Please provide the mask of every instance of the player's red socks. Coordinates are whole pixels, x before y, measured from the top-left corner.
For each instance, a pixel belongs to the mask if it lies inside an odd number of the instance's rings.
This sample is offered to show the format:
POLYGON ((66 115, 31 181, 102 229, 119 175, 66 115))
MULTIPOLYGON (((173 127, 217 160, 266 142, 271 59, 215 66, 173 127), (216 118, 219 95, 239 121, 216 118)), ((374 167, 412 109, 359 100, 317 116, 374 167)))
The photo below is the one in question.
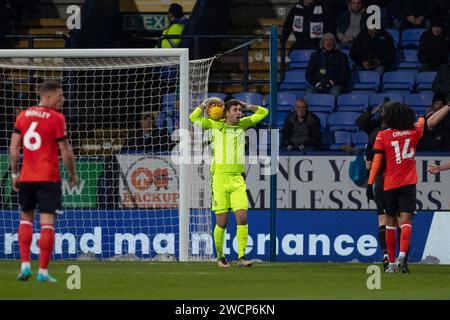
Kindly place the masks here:
POLYGON ((43 224, 45 225, 41 225, 41 234, 39 242, 40 253, 39 262, 39 268, 42 269, 47 269, 51 256, 53 248, 54 242, 54 226, 49 224, 43 224))
POLYGON ((412 222, 403 222, 401 225, 401 229, 400 248, 400 253, 406 254, 407 253, 409 248, 412 231, 412 222))
POLYGON ((21 220, 20 223, 18 234, 19 248, 21 260, 23 262, 30 262, 30 247, 32 242, 33 230, 33 223, 27 220, 21 220))
POLYGON ((389 259, 389 263, 395 263, 396 240, 396 227, 394 227, 386 226, 386 243, 387 251, 389 259))

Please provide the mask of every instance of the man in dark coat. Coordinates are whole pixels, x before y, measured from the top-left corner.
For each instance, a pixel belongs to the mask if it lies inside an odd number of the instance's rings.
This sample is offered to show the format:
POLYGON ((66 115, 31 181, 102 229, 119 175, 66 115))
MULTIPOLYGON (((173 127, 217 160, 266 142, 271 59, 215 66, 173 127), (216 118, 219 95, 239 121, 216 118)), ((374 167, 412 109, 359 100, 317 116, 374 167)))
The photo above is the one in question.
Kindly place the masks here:
POLYGON ((306 70, 306 78, 311 86, 307 89, 307 93, 324 93, 331 94, 337 97, 341 94, 347 85, 350 77, 350 69, 347 56, 341 51, 336 48, 336 41, 334 37, 331 33, 327 33, 323 37, 320 43, 320 49, 312 54, 306 70))
POLYGON ((421 64, 420 72, 429 71, 437 71, 441 65, 446 63, 448 59, 449 48, 448 41, 443 33, 444 23, 441 19, 434 19, 431 24, 430 29, 426 31, 421 35, 419 48, 418 53, 418 57, 421 64))
POLYGON ((296 101, 295 110, 286 117, 282 132, 282 148, 289 151, 293 150, 302 151, 319 149, 320 147, 321 136, 320 127, 320 120, 318 117, 308 110, 308 105, 306 100, 302 99, 297 99, 296 101))
POLYGON ((358 36, 353 43, 350 53, 350 57, 356 64, 358 70, 369 70, 376 71, 382 74, 388 69, 391 68, 396 56, 396 51, 394 41, 391 35, 383 29, 369 29, 365 28, 358 36))

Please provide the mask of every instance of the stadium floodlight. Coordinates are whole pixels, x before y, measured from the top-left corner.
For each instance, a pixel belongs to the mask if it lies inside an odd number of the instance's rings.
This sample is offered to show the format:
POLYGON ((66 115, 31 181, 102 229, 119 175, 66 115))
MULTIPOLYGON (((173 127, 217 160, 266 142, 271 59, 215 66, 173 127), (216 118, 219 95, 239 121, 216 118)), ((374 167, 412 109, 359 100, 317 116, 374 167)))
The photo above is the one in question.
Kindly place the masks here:
MULTIPOLYGON (((55 258, 75 258, 82 254, 93 253, 97 258, 106 259, 131 253, 140 258, 151 258, 160 253, 176 256, 179 261, 208 260, 213 258, 209 185, 209 173, 204 170, 204 162, 197 164, 191 162, 192 146, 201 144, 203 137, 196 134, 188 120, 190 112, 207 97, 209 71, 214 58, 190 61, 187 49, 31 49, 27 50, 0 50, 0 75, 2 108, 0 122, 0 150, 6 151, 17 111, 37 104, 37 86, 44 80, 56 80, 62 83, 66 100, 63 109, 68 125, 68 134, 76 154, 79 185, 71 189, 62 177, 63 199, 66 213, 58 221, 56 227, 55 258), (142 126, 149 126, 153 128, 144 132, 142 126)), ((6 258, 19 258, 16 234, 19 216, 17 212, 17 196, 11 191, 9 177, 3 175, 1 207, 5 210, 0 222, 10 233, 8 239, 0 237, 0 247, 5 248, 6 258)), ((7 154, 0 154, 0 166, 8 167, 7 154)))

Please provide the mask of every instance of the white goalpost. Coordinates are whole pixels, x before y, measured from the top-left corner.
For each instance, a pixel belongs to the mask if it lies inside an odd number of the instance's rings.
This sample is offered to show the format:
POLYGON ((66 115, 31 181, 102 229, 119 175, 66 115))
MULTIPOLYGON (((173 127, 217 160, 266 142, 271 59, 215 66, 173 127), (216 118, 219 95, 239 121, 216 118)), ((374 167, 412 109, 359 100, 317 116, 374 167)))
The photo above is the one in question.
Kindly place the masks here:
MULTIPOLYGON (((62 83, 66 100, 62 112, 66 115, 69 139, 74 148, 80 184, 71 189, 65 181, 65 172, 62 167, 62 179, 64 215, 57 220, 54 259, 74 259, 87 255, 101 260, 126 256, 141 259, 150 259, 167 255, 180 261, 209 260, 213 257, 213 247, 210 205, 209 176, 204 163, 192 163, 193 146, 202 143, 203 136, 195 134, 189 121, 189 113, 207 97, 209 71, 214 58, 190 61, 188 49, 31 49, 27 50, 0 50, 0 178, 2 182, 0 202, 0 259, 19 259, 17 239, 18 213, 17 195, 11 190, 8 159, 8 144, 15 118, 19 111, 38 103, 37 90, 42 81, 55 80, 62 83)), ((33 244, 39 239, 39 223, 35 222, 33 244)), ((31 246, 32 255, 38 255, 37 245, 31 246)))

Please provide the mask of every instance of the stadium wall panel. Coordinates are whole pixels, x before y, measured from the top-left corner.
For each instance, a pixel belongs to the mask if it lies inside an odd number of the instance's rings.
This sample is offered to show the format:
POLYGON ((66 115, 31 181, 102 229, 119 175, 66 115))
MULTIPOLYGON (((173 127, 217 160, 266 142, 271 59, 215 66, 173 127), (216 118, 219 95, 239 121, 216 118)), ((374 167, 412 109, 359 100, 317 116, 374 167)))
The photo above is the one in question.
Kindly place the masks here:
MULTIPOLYGON (((168 155, 121 154, 116 156, 93 159, 88 158, 77 161, 77 172, 79 172, 79 183, 76 187, 70 188, 66 179, 67 173, 61 164, 63 184, 63 204, 65 208, 78 209, 117 209, 174 208, 178 208, 178 168, 173 163, 168 155), (167 172, 167 185, 162 187, 150 181, 146 184, 146 188, 136 188, 135 173, 143 168, 152 172, 167 172), (148 199, 164 199, 156 201, 148 199), (132 202, 130 195, 134 195, 132 202)), ((281 155, 279 159, 279 169, 277 175, 277 209, 294 210, 298 209, 309 210, 375 210, 374 202, 367 203, 364 187, 357 186, 350 178, 349 171, 350 163, 355 160, 355 156, 338 154, 321 155, 281 155)), ((450 161, 448 153, 416 156, 416 166, 418 175, 417 196, 417 211, 435 211, 450 210, 448 198, 450 187, 450 171, 441 172, 437 176, 427 173, 426 168, 429 163, 450 161)), ((264 157, 258 157, 253 164, 247 164, 245 170, 249 208, 254 209, 270 209, 270 165, 264 157)), ((17 209, 17 198, 12 191, 9 173, 9 156, 0 154, 0 209, 17 209)), ((192 208, 203 208, 205 203, 210 203, 209 176, 197 174, 196 179, 199 183, 191 198, 192 208)), ((209 166, 201 162, 191 167, 191 172, 209 172, 209 166)))
MULTIPOLYGON (((145 259, 152 258, 158 254, 166 254, 178 256, 177 246, 178 228, 177 224, 178 214, 176 210, 165 210, 77 211, 73 210, 65 213, 57 222, 54 259, 75 259, 84 253, 93 252, 98 259, 109 259, 115 256, 132 255, 145 259), (170 219, 172 226, 164 225, 163 219, 170 219)), ((337 211, 283 210, 278 213, 277 229, 278 247, 277 260, 287 262, 373 262, 380 261, 382 255, 378 248, 377 239, 377 217, 375 211, 337 211)), ((412 240, 409 258, 410 262, 418 262, 427 258, 428 261, 439 261, 443 264, 450 264, 450 248, 448 244, 450 240, 450 212, 421 212, 414 219, 412 240)), ((249 241, 246 255, 250 258, 267 261, 269 257, 269 210, 251 210, 249 214, 249 241)), ((18 211, 0 211, 0 259, 19 259, 17 239, 18 211)), ((237 242, 235 238, 236 228, 234 218, 231 217, 226 234, 225 252, 232 261, 237 259, 237 242)), ((213 250, 211 241, 207 244, 202 240, 198 242, 194 241, 191 250, 213 250)), ((32 258, 36 260, 38 252, 37 242, 39 234, 35 233, 32 247, 32 258)), ((211 235, 198 235, 190 235, 196 239, 212 240, 211 235)), ((39 230, 39 224, 35 224, 34 231, 39 230)))

